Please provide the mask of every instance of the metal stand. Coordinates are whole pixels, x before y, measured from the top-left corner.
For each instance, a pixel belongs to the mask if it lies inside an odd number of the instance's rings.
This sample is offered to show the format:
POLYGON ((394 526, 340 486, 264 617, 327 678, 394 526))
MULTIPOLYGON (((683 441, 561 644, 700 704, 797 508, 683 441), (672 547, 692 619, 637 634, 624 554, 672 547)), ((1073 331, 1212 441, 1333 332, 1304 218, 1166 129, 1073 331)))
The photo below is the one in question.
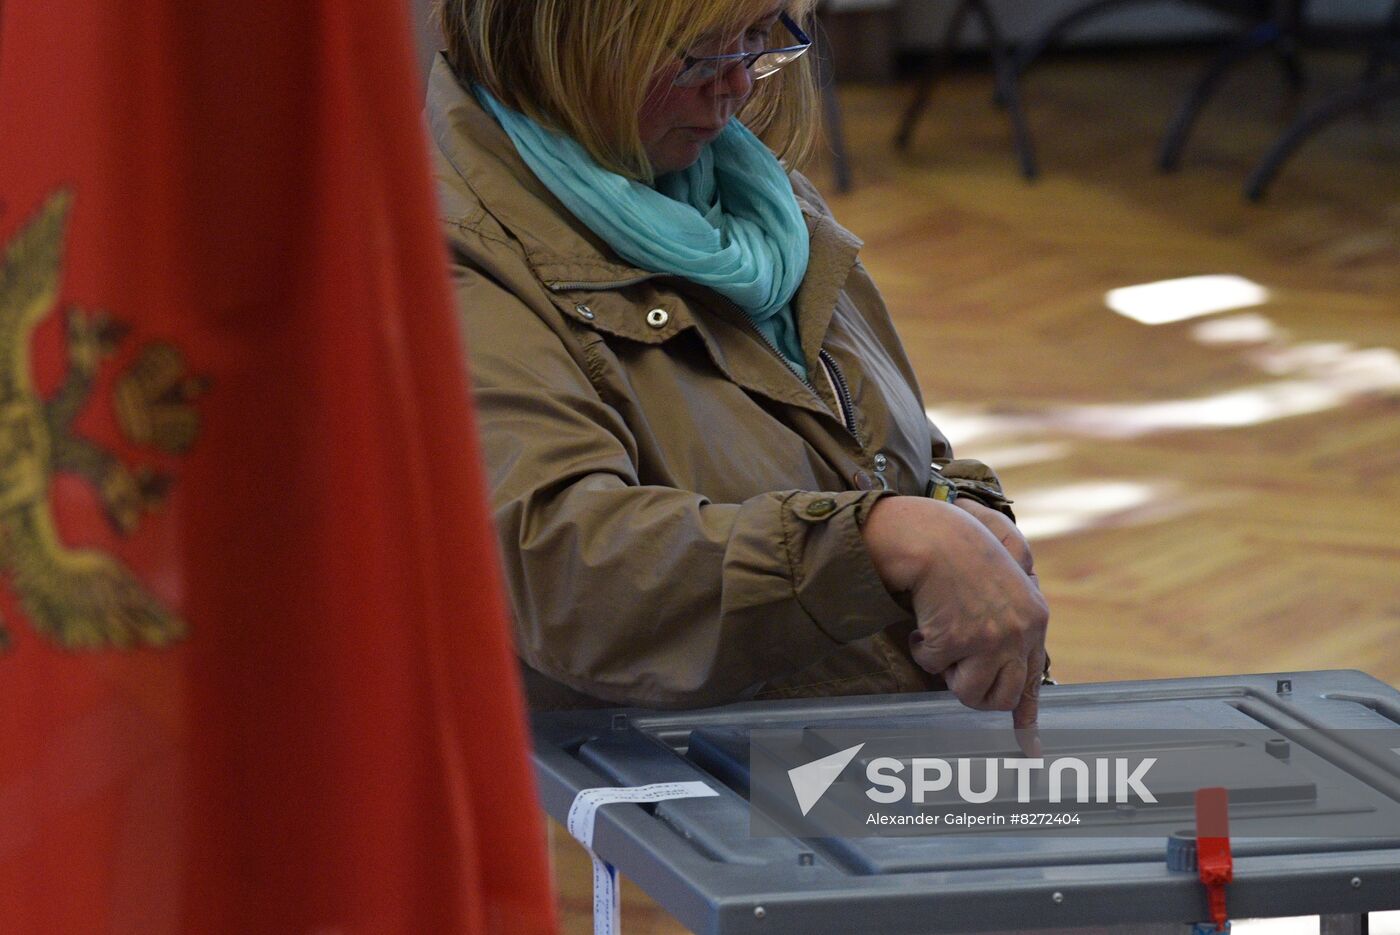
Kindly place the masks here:
POLYGON ((954 10, 943 40, 941 60, 927 68, 921 77, 913 99, 903 115, 895 137, 895 146, 902 150, 907 149, 917 122, 930 101, 935 83, 940 73, 946 69, 969 16, 975 16, 982 26, 995 71, 997 99, 1004 104, 1011 124, 1014 144, 1021 172, 1029 182, 1039 175, 1033 142, 1020 100, 1015 61, 1006 44, 1004 34, 996 17, 986 0, 962 0, 954 10))
POLYGON ((1321 915, 1320 920, 1320 935, 1368 935, 1369 929, 1369 917, 1367 913, 1358 913, 1339 915, 1321 915))

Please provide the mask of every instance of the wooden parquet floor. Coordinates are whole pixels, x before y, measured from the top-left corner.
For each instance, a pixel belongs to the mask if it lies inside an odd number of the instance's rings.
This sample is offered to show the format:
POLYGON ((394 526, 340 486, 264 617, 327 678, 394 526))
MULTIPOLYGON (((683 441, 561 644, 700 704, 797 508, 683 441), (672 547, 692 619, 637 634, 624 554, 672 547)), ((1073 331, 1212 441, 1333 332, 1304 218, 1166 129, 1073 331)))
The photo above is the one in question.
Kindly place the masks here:
MULTIPOLYGON (((830 198, 838 218, 866 241, 862 256, 886 295, 919 373, 928 405, 963 454, 998 465, 1033 541, 1042 583, 1052 609, 1050 648, 1059 680, 1076 682, 1324 668, 1356 668, 1400 685, 1400 106, 1344 121, 1306 144, 1259 207, 1241 199, 1243 178, 1294 111, 1270 62, 1232 76, 1198 125, 1179 174, 1160 176, 1152 164, 1162 129, 1205 57, 1179 53, 1050 61, 1026 80, 1026 101, 1045 174, 1031 186, 1016 175, 1006 121, 990 103, 990 76, 978 70, 956 73, 941 83, 908 154, 899 157, 889 143, 909 86, 843 88, 841 96, 856 177, 854 192, 830 198), (1109 310, 1104 296, 1114 288, 1207 274, 1239 275, 1268 291, 1263 304, 1167 324, 1146 325, 1109 310)), ((566 933, 591 933, 588 863, 557 828, 555 850, 566 933)), ((685 931, 629 886, 623 914, 628 935, 671 935, 685 931)), ((1352 76, 1356 59, 1333 53, 1315 58, 1309 101, 1352 76)), ((819 162, 809 173, 829 189, 830 174, 819 162)))

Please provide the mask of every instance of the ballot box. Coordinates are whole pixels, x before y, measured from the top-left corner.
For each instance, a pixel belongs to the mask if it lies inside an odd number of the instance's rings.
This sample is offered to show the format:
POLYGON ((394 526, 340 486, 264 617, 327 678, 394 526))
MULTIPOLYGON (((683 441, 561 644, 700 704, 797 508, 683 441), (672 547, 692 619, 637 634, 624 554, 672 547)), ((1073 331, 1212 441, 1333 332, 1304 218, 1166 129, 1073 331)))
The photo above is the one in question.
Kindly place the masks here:
POLYGON ((1038 741, 1012 734, 1009 713, 970 711, 947 693, 751 702, 698 711, 613 710, 540 713, 533 718, 534 759, 543 806, 594 854, 598 931, 617 931, 615 877, 624 874, 692 931, 705 935, 932 935, 936 933, 1060 930, 1163 932, 1232 919, 1321 914, 1325 933, 1364 933, 1367 912, 1400 909, 1400 692, 1358 671, 1322 671, 1044 687, 1038 741))

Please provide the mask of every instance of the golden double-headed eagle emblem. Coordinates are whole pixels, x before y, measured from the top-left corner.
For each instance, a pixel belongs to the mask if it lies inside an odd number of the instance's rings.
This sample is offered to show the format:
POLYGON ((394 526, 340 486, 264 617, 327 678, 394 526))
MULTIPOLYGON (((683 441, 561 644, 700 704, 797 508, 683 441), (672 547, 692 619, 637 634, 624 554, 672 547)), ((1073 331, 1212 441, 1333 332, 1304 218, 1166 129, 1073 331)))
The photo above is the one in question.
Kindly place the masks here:
MULTIPOLYGON (((108 315, 72 307, 65 311, 67 371, 60 386, 45 399, 36 391, 32 369, 32 337, 37 326, 56 310, 71 192, 57 191, 4 247, 0 265, 0 586, 7 584, 34 630, 67 650, 169 645, 184 636, 185 622, 153 596, 116 557, 98 549, 70 547, 61 542, 50 500, 51 478, 62 471, 84 479, 98 495, 108 522, 123 536, 134 531, 148 512, 160 505, 173 480, 149 467, 129 468, 115 454, 75 432, 74 422, 89 404, 99 370, 126 337, 130 328, 108 315)), ((206 388, 205 381, 188 376, 181 352, 170 344, 149 343, 116 382, 113 401, 119 429, 129 441, 173 455, 187 452, 198 436, 199 418, 192 403, 206 388)), ((4 620, 0 620, 0 653, 10 644, 4 620)))

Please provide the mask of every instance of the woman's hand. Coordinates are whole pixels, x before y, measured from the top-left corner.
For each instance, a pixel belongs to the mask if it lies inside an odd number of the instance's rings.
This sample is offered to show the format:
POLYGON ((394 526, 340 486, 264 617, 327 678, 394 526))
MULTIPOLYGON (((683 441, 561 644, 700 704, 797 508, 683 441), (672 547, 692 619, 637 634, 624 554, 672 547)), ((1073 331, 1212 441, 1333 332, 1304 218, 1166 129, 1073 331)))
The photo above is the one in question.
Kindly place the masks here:
POLYGON ((1021 531, 1009 517, 967 496, 960 496, 954 501, 954 505, 968 513, 980 522, 992 535, 996 537, 1011 556, 1028 576, 1039 585, 1034 572, 1034 561, 1029 545, 1021 531))
POLYGON ((1048 608, 1041 594, 1025 540, 1006 517, 976 503, 960 506, 917 497, 886 497, 877 503, 864 524, 863 535, 876 570, 889 590, 911 594, 918 628, 911 637, 912 658, 927 671, 942 674, 954 694, 969 707, 985 710, 1013 710, 1013 725, 1026 737, 1032 733, 1038 717, 1038 693, 1044 665, 1048 608))

